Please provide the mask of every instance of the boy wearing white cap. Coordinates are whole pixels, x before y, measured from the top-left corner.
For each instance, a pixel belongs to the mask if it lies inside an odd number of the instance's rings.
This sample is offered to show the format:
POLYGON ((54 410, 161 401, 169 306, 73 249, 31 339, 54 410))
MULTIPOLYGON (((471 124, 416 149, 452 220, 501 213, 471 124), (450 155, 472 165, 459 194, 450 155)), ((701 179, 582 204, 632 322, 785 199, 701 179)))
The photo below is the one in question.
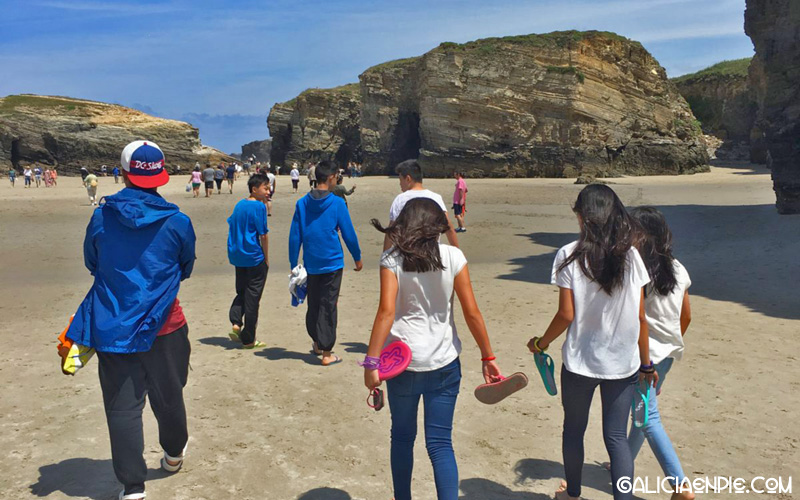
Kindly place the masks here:
POLYGON ((168 183, 163 154, 157 144, 147 141, 134 141, 123 150, 121 159, 122 175, 126 187, 114 195, 105 197, 94 213, 87 228, 84 246, 85 265, 94 277, 94 283, 75 315, 67 332, 67 338, 98 351, 99 375, 110 438, 113 467, 117 477, 124 487, 119 499, 134 500, 145 498, 146 463, 143 457, 144 445, 142 413, 147 397, 158 423, 159 441, 164 451, 161 467, 168 472, 176 472, 181 468, 188 439, 183 390, 187 380, 190 350, 187 324, 177 297, 181 281, 191 276, 195 257, 195 236, 190 219, 158 194, 156 188, 168 183))

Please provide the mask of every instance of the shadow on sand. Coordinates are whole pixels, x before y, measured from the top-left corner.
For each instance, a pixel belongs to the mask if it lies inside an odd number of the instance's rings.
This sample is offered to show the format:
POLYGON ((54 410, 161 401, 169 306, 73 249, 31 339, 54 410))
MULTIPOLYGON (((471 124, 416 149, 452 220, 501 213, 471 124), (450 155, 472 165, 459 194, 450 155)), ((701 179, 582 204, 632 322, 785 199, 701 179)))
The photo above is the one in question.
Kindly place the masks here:
POLYGON ((345 352, 352 353, 362 354, 366 354, 368 349, 368 345, 364 343, 360 342, 344 342, 339 345, 343 346, 345 352))
MULTIPOLYGON (((122 488, 114 474, 112 463, 110 459, 100 460, 85 458, 72 458, 53 464, 39 467, 39 478, 37 482, 29 486, 32 495, 39 497, 46 497, 58 491, 68 497, 88 498, 94 500, 106 500, 110 498, 116 498, 122 488)), ((168 473, 160 469, 148 469, 147 482, 167 477, 168 473)))
POLYGON ((300 352, 290 351, 284 348, 278 347, 273 347, 254 351, 255 355, 263 357, 273 361, 278 360, 299 360, 312 365, 320 365, 320 358, 310 351, 304 353, 300 352))
POLYGON ((323 487, 314 489, 300 495, 296 500, 351 500, 352 498, 350 494, 345 491, 339 489, 323 487))
POLYGON ((240 342, 235 342, 231 340, 227 337, 223 337, 209 337, 203 338, 198 340, 201 344, 222 347, 226 350, 233 350, 238 349, 242 346, 240 342))
MULTIPOLYGON (((675 255, 689 271, 692 279, 690 294, 702 296, 713 300, 739 303, 755 311, 772 317, 788 319, 800 319, 800 311, 791 284, 800 281, 800 268, 797 264, 797 257, 800 253, 800 217, 778 215, 773 205, 725 206, 682 205, 678 206, 658 206, 665 216, 673 233, 675 255)), ((519 236, 528 238, 532 243, 553 247, 550 253, 512 259, 513 271, 498 278, 549 285, 552 263, 558 248, 578 238, 576 233, 533 233, 519 236)))

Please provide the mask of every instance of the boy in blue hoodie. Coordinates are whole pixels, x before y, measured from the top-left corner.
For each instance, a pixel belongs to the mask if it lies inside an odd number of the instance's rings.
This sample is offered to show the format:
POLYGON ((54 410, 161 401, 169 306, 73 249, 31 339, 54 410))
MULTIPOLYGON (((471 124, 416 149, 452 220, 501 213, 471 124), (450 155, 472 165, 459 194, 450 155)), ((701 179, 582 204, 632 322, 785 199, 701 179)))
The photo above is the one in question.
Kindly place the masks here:
POLYGON ((148 141, 135 141, 123 149, 121 158, 124 189, 103 199, 89 222, 84 243, 85 264, 95 279, 92 287, 76 313, 66 336, 79 344, 97 349, 99 374, 110 437, 113 467, 117 477, 124 487, 120 499, 133 500, 145 498, 146 463, 143 457, 144 445, 142 413, 147 395, 158 424, 160 443, 165 453, 160 465, 168 472, 176 472, 181 468, 188 437, 183 391, 187 380, 190 350, 187 323, 177 298, 180 282, 191 275, 195 258, 195 235, 190 219, 157 193, 157 188, 168 182, 163 153, 156 144, 148 141))
POLYGON ((303 250, 303 263, 308 274, 306 303, 308 307, 306 317, 306 329, 312 340, 315 353, 322 356, 321 363, 326 366, 340 362, 341 358, 331 353, 336 340, 337 306, 344 266, 344 255, 339 236, 339 231, 355 262, 355 271, 362 270, 361 253, 357 236, 344 201, 330 192, 337 181, 338 169, 328 161, 322 161, 315 168, 316 188, 297 201, 289 238, 289 256, 291 269, 297 267, 301 246, 303 250))

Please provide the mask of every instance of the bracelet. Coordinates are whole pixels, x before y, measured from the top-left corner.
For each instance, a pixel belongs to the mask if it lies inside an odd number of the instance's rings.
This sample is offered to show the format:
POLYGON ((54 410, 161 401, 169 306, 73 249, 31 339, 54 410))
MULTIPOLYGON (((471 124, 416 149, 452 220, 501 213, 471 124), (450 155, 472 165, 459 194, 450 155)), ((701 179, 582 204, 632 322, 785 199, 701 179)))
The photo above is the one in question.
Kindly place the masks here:
POLYGON ((481 361, 484 362, 492 361, 496 360, 496 357, 494 356, 488 356, 490 357, 481 358, 481 361))
POLYGON ((379 368, 380 364, 380 358, 377 357, 365 356, 364 361, 357 363, 366 369, 374 370, 379 368))
POLYGON ((655 372, 655 370, 653 362, 652 361, 647 365, 641 365, 639 370, 641 373, 648 374, 655 372))
POLYGON ((546 352, 547 348, 544 348, 544 349, 540 347, 539 342, 541 338, 539 337, 534 337, 533 340, 534 347, 539 351, 543 353, 546 352))

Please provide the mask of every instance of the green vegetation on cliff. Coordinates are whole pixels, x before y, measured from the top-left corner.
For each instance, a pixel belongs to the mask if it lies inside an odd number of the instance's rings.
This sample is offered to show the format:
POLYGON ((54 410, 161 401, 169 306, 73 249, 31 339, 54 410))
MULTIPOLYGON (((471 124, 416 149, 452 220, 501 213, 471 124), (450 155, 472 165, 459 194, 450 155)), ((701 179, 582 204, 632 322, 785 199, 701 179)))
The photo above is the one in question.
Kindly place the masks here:
POLYGON ((491 55, 497 52, 503 44, 517 45, 541 48, 565 48, 589 38, 604 38, 629 43, 641 47, 639 43, 628 39, 613 32, 597 31, 581 31, 572 30, 568 31, 559 31, 543 34, 535 34, 486 38, 460 44, 452 42, 443 42, 435 50, 443 50, 447 52, 459 51, 464 52, 474 52, 480 55, 491 55))
POLYGON ((317 87, 309 88, 300 93, 298 96, 287 101, 281 104, 288 106, 294 106, 296 103, 299 97, 315 93, 341 94, 357 97, 360 93, 360 83, 351 83, 331 88, 321 88, 317 87))
POLYGON ((102 104, 92 102, 54 96, 42 96, 30 94, 24 94, 22 95, 11 95, 4 98, 0 99, 0 113, 8 114, 16 112, 19 107, 27 108, 46 109, 53 109, 60 108, 64 111, 72 111, 89 107, 95 104, 102 104))
POLYGON ((752 58, 744 58, 735 60, 728 60, 720 62, 702 70, 694 73, 680 76, 670 79, 677 84, 713 77, 747 77, 750 64, 752 58))

